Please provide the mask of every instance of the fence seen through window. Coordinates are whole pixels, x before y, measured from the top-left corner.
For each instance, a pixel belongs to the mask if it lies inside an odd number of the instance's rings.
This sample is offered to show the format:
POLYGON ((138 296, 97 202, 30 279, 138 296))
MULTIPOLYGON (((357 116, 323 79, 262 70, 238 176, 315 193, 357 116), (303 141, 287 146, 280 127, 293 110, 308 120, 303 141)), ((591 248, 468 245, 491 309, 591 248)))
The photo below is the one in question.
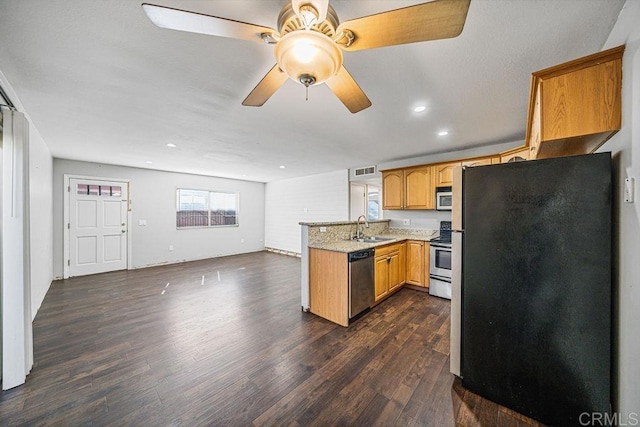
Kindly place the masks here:
POLYGON ((234 226, 238 225, 238 192, 209 191, 186 189, 177 189, 176 224, 178 228, 205 227, 230 226, 234 226))

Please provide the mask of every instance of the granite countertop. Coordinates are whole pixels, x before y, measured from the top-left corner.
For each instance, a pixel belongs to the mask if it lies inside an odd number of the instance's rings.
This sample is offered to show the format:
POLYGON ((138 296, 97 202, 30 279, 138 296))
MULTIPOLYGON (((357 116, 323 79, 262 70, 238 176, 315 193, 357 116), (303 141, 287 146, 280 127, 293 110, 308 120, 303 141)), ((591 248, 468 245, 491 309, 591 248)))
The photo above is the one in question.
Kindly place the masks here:
POLYGON ((390 244, 403 242, 407 240, 414 240, 429 241, 437 237, 437 232, 435 235, 396 232, 381 234, 377 236, 391 239, 379 242, 361 242, 350 240, 343 240, 319 243, 315 244, 309 244, 309 248, 319 249, 346 253, 373 248, 390 244))
MULTIPOLYGON (((357 223, 357 221, 336 221, 332 222, 299 222, 299 225, 312 226, 312 227, 325 226, 348 225, 353 225, 357 223)), ((390 219, 384 219, 380 220, 368 220, 367 223, 381 223, 390 222, 390 219)))

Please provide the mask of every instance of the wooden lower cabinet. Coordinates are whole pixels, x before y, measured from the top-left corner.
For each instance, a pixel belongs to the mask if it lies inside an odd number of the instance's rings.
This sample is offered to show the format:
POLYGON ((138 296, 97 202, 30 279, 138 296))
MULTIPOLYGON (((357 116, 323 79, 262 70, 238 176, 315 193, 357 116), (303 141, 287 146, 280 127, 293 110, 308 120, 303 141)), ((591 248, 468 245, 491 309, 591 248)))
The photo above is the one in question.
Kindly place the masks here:
POLYGON ((374 267, 375 287, 375 303, 385 298, 389 293, 389 276, 388 269, 389 271, 388 263, 389 265, 389 260, 387 256, 376 256, 375 261, 374 267))
POLYGON ((396 281, 391 281, 391 285, 390 290, 392 292, 403 285, 406 281, 406 243, 395 245, 398 246, 398 277, 396 281))
POLYGON ((411 240, 406 243, 407 256, 406 267, 406 283, 422 287, 428 287, 429 283, 429 243, 424 241, 411 241, 411 240))
POLYGON ((424 287, 425 281, 425 270, 424 266, 425 262, 424 250, 425 242, 421 241, 407 241, 407 252, 406 283, 424 287))
POLYGON ((348 275, 348 259, 346 253, 335 252, 311 248, 309 252, 309 286, 310 312, 343 326, 348 326, 349 322, 348 315, 349 280, 348 275))
POLYGON ((405 262, 406 254, 405 243, 400 244, 395 244, 376 248, 376 252, 374 264, 375 284, 375 302, 379 302, 401 287, 405 281, 405 262))

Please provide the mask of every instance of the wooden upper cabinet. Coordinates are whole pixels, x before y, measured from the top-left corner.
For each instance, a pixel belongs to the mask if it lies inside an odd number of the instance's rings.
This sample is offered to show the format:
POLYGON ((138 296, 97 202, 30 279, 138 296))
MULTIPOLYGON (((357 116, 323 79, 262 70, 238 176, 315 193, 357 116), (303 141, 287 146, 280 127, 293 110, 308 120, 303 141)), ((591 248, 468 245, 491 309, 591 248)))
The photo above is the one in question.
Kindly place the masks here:
POLYGON ((382 172, 383 180, 383 209, 435 209, 435 188, 452 186, 453 168, 457 166, 469 167, 543 158, 587 154, 594 151, 621 128, 622 57, 626 46, 620 46, 615 48, 539 71, 532 74, 527 130, 524 146, 502 152, 498 155, 446 163, 425 165, 382 172))
POLYGON ((420 166, 418 167, 408 168, 404 170, 405 189, 405 193, 404 209, 434 209, 435 205, 435 191, 433 183, 433 170, 431 166, 420 166))
POLYGON ((520 161, 524 161, 529 160, 529 147, 524 147, 526 148, 521 148, 503 153, 501 157, 501 163, 510 163, 520 161))
POLYGON ((621 102, 622 58, 625 46, 615 48, 539 71, 532 74, 526 142, 530 152, 529 158, 544 158, 591 153, 621 128, 621 102))
POLYGON ((404 173, 402 169, 387 171, 382 172, 382 184, 383 210, 404 209, 404 173))
POLYGON ((453 178, 453 168, 461 165, 461 162, 450 162, 452 163, 438 164, 434 165, 435 183, 435 187, 451 186, 453 178))
POLYGON ((461 162, 461 166, 470 167, 478 166, 482 166, 500 163, 500 156, 489 156, 491 157, 486 157, 466 160, 461 162))

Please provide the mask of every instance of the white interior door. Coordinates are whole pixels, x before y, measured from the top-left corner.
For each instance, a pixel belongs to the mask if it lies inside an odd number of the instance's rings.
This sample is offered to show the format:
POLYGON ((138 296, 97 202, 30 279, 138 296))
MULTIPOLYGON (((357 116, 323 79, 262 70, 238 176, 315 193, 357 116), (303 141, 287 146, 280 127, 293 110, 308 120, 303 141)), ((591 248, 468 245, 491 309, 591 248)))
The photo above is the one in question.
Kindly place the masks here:
POLYGON ((69 276, 78 276, 127 269, 128 232, 127 216, 128 202, 128 182, 81 179, 71 178, 69 182, 69 257, 68 262, 69 276))

